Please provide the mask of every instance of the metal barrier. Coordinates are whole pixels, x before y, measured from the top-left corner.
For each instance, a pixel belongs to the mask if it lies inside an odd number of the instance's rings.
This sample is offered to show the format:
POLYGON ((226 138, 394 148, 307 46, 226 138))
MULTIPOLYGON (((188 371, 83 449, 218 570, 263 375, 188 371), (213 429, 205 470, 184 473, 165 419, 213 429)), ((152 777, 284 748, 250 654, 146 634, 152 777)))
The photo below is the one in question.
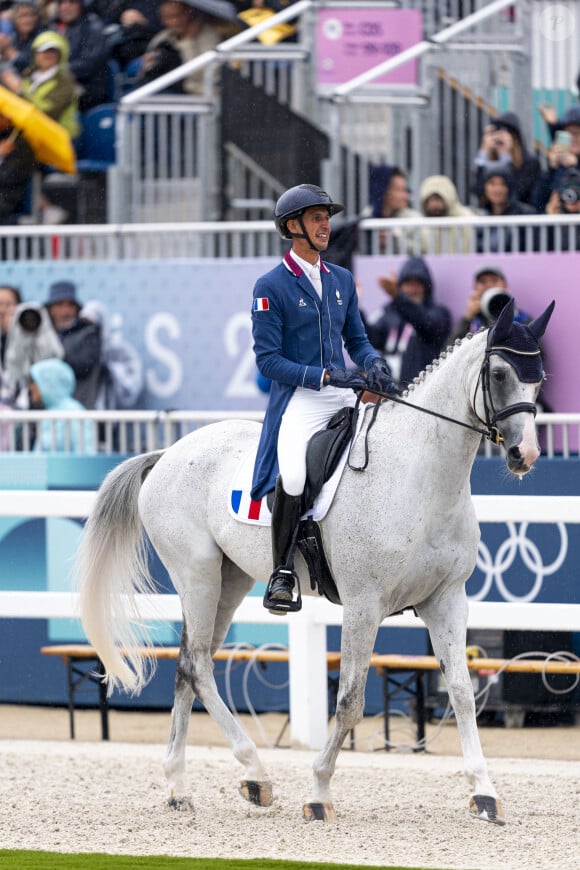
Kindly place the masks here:
MULTIPOLYGON (((164 260, 204 258, 281 256, 287 246, 280 238, 271 220, 254 221, 141 224, 119 224, 51 227, 47 226, 0 227, 0 252, 4 261, 79 261, 164 260)), ((577 252, 580 248, 580 215, 534 215, 499 217, 478 216, 455 218, 363 219, 358 224, 359 235, 358 250, 361 254, 381 254, 514 253, 577 252)), ((338 217, 334 225, 340 226, 338 217)))
MULTIPOLYGON (((102 454, 133 454, 166 448, 182 437, 202 426, 227 419, 242 419, 262 422, 264 412, 212 411, 95 411, 73 412, 35 411, 4 411, 0 412, 0 449, 7 451, 28 451, 34 448, 36 423, 50 422, 55 429, 60 420, 69 425, 74 421, 93 421, 99 432, 98 452, 102 454)), ((535 420, 545 457, 579 458, 580 430, 580 413, 540 413, 535 420)), ((484 455, 497 455, 497 448, 484 439, 484 455)))

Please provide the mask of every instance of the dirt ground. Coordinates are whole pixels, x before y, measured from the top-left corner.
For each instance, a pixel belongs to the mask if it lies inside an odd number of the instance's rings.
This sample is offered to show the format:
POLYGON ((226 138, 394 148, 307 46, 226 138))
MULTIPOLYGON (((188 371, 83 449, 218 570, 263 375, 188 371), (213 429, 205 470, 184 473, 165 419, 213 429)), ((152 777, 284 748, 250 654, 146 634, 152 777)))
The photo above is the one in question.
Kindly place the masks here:
MULTIPOLYGON (((500 723, 490 724, 480 723, 479 731, 485 756, 493 757, 580 761, 580 721, 576 724, 547 726, 527 725, 522 728, 506 728, 500 723)), ((69 715, 65 708, 0 705, 0 740, 69 740, 69 715)), ((170 711, 152 712, 110 710, 109 716, 110 742, 165 744, 169 735, 170 711)), ((254 720, 248 713, 238 716, 259 747, 297 748, 291 740, 286 714, 266 713, 254 720)), ((436 722, 427 725, 427 753, 438 756, 461 755, 456 724, 452 720, 443 725, 436 722)), ((193 712, 188 737, 188 745, 226 747, 226 740, 206 713, 193 712)), ((383 747, 384 724, 382 716, 366 717, 355 731, 354 749, 364 752, 380 751, 383 747)), ((78 710, 75 714, 75 733, 77 741, 101 741, 100 714, 95 710, 78 710)), ((392 717, 390 721, 390 739, 402 751, 408 751, 415 738, 415 726, 406 718, 392 717)), ((348 737, 344 749, 352 748, 348 737)))
POLYGON ((257 722, 241 716, 260 749, 260 756, 273 781, 274 803, 263 809, 244 802, 237 792, 243 770, 206 714, 193 713, 186 756, 185 781, 190 803, 182 813, 168 807, 163 761, 170 720, 169 712, 110 711, 111 741, 102 742, 97 710, 79 711, 76 716, 77 739, 70 741, 66 709, 0 706, 0 825, 3 848, 138 855, 169 855, 199 857, 299 859, 311 863, 338 861, 348 864, 487 870, 579 870, 580 726, 506 728, 482 724, 480 732, 492 780, 503 802, 507 824, 503 828, 471 818, 468 809, 470 788, 464 777, 455 724, 429 725, 427 753, 402 750, 413 742, 414 728, 406 719, 391 719, 392 738, 399 751, 381 752, 382 718, 368 718, 356 728, 355 751, 340 752, 333 784, 337 823, 303 822, 302 805, 309 800, 315 751, 290 746, 288 728, 283 731, 279 748, 272 748, 285 726, 285 715, 263 714, 257 722))

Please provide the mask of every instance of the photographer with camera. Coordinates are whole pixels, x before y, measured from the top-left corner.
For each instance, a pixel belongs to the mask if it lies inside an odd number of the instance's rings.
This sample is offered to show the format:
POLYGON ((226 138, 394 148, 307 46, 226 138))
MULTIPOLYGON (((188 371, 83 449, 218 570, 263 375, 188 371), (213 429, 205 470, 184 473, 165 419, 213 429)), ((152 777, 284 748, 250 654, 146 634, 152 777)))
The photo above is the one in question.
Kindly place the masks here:
MULTIPOLYGON (((452 332, 449 341, 450 345, 470 332, 477 332, 480 328, 493 326, 503 308, 509 301, 511 297, 505 275, 500 268, 492 264, 485 264, 475 272, 473 286, 468 298, 465 313, 452 332)), ((514 310, 514 322, 527 323, 532 319, 529 314, 520 310, 516 306, 514 310)))
POLYGON ((64 349, 45 308, 37 303, 31 302, 17 305, 6 337, 2 383, 1 400, 6 404, 23 409, 28 409, 28 388, 31 366, 38 361, 50 358, 64 358, 64 349))
MULTIPOLYGON (((546 213, 550 215, 558 215, 563 214, 580 215, 580 169, 570 168, 561 176, 559 185, 552 193, 546 207, 546 213)), ((575 224, 558 227, 548 227, 547 236, 547 250, 552 251, 580 250, 580 225, 575 224)))

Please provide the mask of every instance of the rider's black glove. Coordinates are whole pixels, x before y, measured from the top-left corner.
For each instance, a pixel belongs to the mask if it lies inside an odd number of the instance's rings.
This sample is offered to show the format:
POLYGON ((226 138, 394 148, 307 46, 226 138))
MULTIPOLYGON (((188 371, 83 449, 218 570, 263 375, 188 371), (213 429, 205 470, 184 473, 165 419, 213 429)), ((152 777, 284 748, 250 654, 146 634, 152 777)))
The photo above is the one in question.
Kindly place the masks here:
POLYGON ((363 390, 367 388, 367 378, 360 372, 353 372, 342 369, 336 369, 332 370, 327 370, 324 381, 325 385, 330 385, 341 388, 350 388, 354 390, 363 390))
POLYGON ((367 388, 370 392, 374 392, 391 396, 395 396, 400 393, 392 377, 389 367, 384 359, 380 358, 375 358, 368 370, 367 375, 367 388))

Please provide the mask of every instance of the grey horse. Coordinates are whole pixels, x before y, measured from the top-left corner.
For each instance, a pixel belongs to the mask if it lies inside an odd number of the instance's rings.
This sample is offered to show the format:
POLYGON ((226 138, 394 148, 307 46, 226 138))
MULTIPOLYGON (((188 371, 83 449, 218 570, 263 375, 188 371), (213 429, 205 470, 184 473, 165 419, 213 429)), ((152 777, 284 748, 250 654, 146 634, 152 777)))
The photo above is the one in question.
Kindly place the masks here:
MULTIPOLYGON (((313 791, 302 811, 307 819, 336 820, 330 784, 343 739, 362 717, 369 661, 380 622, 391 614, 413 606, 427 627, 454 707, 471 794, 470 815, 504 825, 503 808, 488 774, 477 730, 473 692, 465 657, 468 604, 464 584, 474 568, 480 532, 470 494, 470 473, 484 430, 504 445, 507 468, 520 477, 528 472, 539 455, 535 426, 535 402, 544 377, 538 342, 546 327, 555 303, 529 325, 513 324, 513 303, 507 304, 494 327, 464 338, 440 356, 398 402, 381 403, 372 430, 362 429, 359 438, 368 436, 369 464, 364 475, 346 466, 331 508, 321 525, 325 549, 343 603, 342 656, 336 714, 332 730, 314 765, 313 791)), ((266 582, 271 570, 270 529, 240 523, 227 513, 228 491, 241 460, 258 443, 259 424, 241 421, 229 421, 204 427, 184 437, 168 449, 134 457, 120 464, 104 479, 81 542, 77 561, 83 627, 103 662, 109 685, 137 693, 150 677, 150 661, 139 647, 144 643, 135 608, 135 594, 155 590, 147 565, 146 533, 168 571, 182 605, 183 623, 170 736, 164 766, 172 807, 190 807, 184 782, 186 737, 195 695, 228 738, 235 757, 245 769, 240 791, 245 798, 263 807, 273 802, 272 783, 251 740, 220 698, 213 674, 212 654, 221 646, 238 606, 257 580, 266 582)), ((296 567, 304 590, 309 588, 305 566, 299 556, 296 567)))

